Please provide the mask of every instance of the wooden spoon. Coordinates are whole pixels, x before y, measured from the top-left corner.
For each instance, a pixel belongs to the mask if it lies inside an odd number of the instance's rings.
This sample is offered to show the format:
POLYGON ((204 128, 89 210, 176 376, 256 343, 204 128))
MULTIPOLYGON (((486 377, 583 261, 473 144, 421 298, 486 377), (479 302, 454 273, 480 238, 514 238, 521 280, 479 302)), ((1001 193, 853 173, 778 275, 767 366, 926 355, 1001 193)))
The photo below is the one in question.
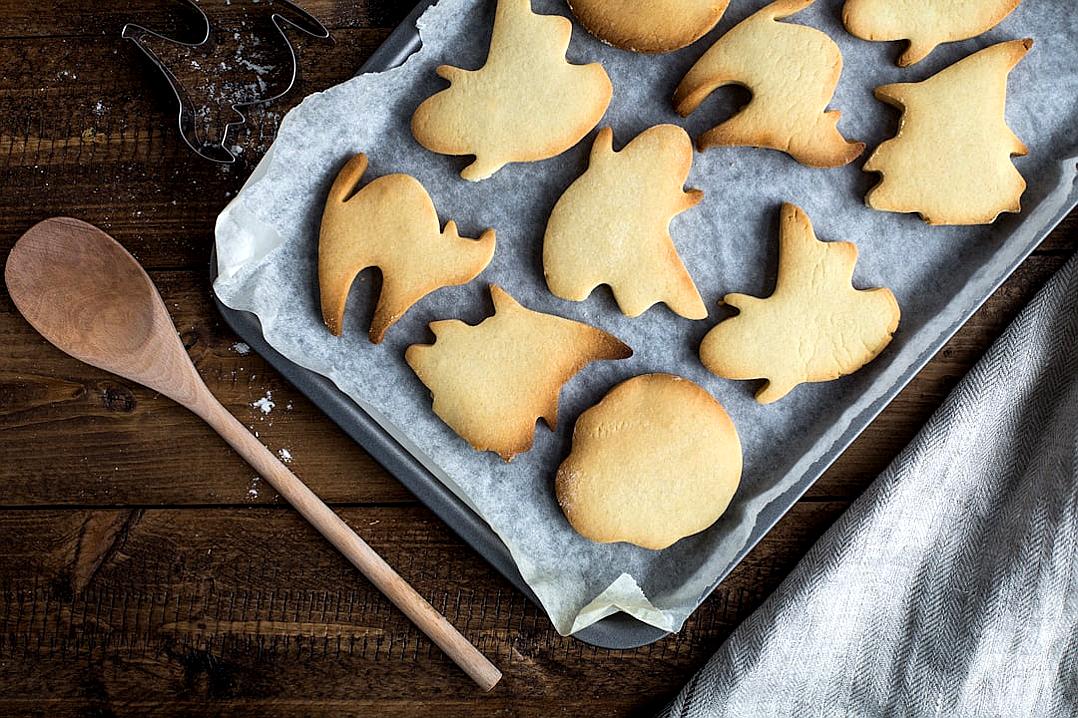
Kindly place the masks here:
POLYGON ((52 218, 35 225, 18 240, 6 261, 5 280, 12 300, 30 324, 55 346, 82 361, 148 387, 171 398, 201 417, 281 495, 484 690, 490 690, 501 679, 501 672, 419 594, 212 396, 189 358, 161 298, 146 272, 118 242, 96 227, 72 218, 52 218))

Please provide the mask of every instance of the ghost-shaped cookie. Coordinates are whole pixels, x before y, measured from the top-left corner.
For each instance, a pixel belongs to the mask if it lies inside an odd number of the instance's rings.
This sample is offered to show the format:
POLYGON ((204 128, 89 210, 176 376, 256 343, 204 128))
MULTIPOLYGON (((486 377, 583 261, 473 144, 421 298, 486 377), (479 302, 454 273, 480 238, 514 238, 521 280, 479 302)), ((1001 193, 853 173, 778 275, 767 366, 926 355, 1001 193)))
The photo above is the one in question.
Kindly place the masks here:
POLYGON ((529 0, 498 0, 488 58, 479 70, 467 70, 445 65, 438 67, 436 73, 451 83, 450 87, 425 100, 414 113, 411 124, 414 138, 427 149, 446 155, 475 155, 475 160, 460 173, 463 178, 475 182, 489 177, 508 163, 534 161, 556 156, 576 144, 599 122, 612 97, 612 85, 601 64, 573 65, 564 58, 571 37, 571 22, 565 17, 533 14, 529 0))
POLYGON ((850 33, 859 38, 872 41, 909 40, 908 47, 896 63, 904 68, 925 58, 939 44, 972 38, 985 32, 998 24, 1018 6, 1021 0, 846 0, 843 10, 843 22, 850 33))
POLYGON ((844 242, 820 242, 816 237, 808 216, 796 205, 784 204, 781 211, 778 277, 773 295, 763 298, 731 293, 724 298, 724 303, 741 311, 720 323, 703 338, 699 354, 706 369, 723 378, 739 380, 763 378, 768 380, 755 397, 762 405, 777 401, 801 383, 827 381, 854 372, 875 358, 888 345, 899 322, 900 308, 892 292, 885 288, 861 290, 853 287, 851 281, 857 258, 857 246, 844 242))
POLYGON ((841 74, 842 59, 838 46, 824 33, 814 28, 778 21, 810 6, 814 0, 776 0, 742 21, 717 40, 686 74, 677 88, 674 98, 675 109, 683 116, 689 115, 717 88, 732 84, 743 85, 753 93, 750 102, 729 119, 702 134, 696 141, 701 150, 715 146, 749 146, 775 149, 786 152, 801 163, 815 167, 833 167, 845 165, 861 154, 865 144, 847 141, 837 129, 840 112, 827 109, 841 74))
POLYGON ((658 125, 645 130, 618 152, 613 151, 613 131, 607 127, 599 132, 592 149, 588 169, 566 189, 551 213, 544 236, 543 259, 547 285, 556 296, 575 301, 584 301, 598 284, 609 284, 623 313, 635 318, 657 302, 664 302, 673 312, 690 319, 704 319, 708 314, 693 281, 679 257, 668 229, 673 217, 697 204, 704 194, 698 190, 683 190, 692 162, 692 143, 685 131, 673 125, 658 125))
POLYGON ((1002 42, 976 52, 923 81, 882 85, 875 90, 876 97, 903 110, 897 134, 879 145, 863 166, 866 172, 879 172, 883 179, 866 194, 866 204, 873 209, 892 212, 915 212, 931 225, 963 225, 992 223, 1002 212, 1018 212, 1026 183, 1010 158, 1028 153, 1025 145, 1006 124, 1005 113, 1008 74, 1033 45, 1031 39, 1002 42))
POLYGON ((454 222, 450 221, 441 229, 433 202, 419 181, 409 175, 395 174, 379 177, 357 191, 357 186, 368 166, 365 154, 358 154, 345 165, 333 183, 324 209, 319 237, 318 260, 319 282, 323 320, 334 335, 341 335, 349 290, 359 272, 368 267, 378 267, 382 274, 382 285, 369 333, 371 342, 380 343, 386 331, 413 305, 429 293, 441 287, 464 284, 475 278, 490 262, 495 248, 495 231, 488 228, 478 240, 460 238, 454 222))
POLYGON ((616 386, 600 402, 580 415, 574 428, 571 452, 557 471, 555 486, 558 502, 571 525, 580 535, 597 542, 626 542, 657 551, 710 526, 725 512, 739 484, 742 470, 742 450, 735 426, 720 403, 696 383, 671 374, 651 374, 634 377, 616 386))
POLYGON ((490 286, 495 314, 474 327, 457 320, 434 321, 429 325, 436 338, 434 345, 411 345, 404 354, 408 364, 432 393, 434 413, 477 450, 495 452, 506 461, 531 448, 537 420, 541 418, 552 428, 556 428, 559 392, 566 382, 592 361, 628 358, 633 351, 611 334, 586 324, 525 308, 497 285, 490 286))

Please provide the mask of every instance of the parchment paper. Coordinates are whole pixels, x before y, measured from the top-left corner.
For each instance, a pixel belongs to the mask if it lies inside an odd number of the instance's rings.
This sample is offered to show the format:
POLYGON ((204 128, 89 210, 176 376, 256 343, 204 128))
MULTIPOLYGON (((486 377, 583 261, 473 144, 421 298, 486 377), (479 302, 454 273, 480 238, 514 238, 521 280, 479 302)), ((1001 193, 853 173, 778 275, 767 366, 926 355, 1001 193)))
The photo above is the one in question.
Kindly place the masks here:
MULTIPOLYGON (((462 181, 457 172, 471 160, 430 154, 410 137, 409 118, 421 100, 445 86, 432 69, 442 62, 477 69, 486 58, 494 1, 443 0, 418 23, 425 47, 396 70, 359 77, 308 98, 285 118, 275 143, 247 185, 218 219, 217 236, 220 275, 214 290, 228 306, 257 313, 268 342, 292 361, 329 377, 371 414, 495 529, 562 635, 574 632, 620 609, 665 630, 677 630, 744 544, 769 503, 783 497, 872 402, 894 386, 901 374, 960 317, 972 310, 1066 203, 1074 180, 1078 107, 1078 16, 1067 0, 1025 3, 999 26, 980 38, 939 48, 926 60, 904 71, 893 65, 901 44, 862 42, 841 29, 839 0, 821 0, 791 21, 823 29, 841 46, 846 66, 831 106, 842 110, 841 132, 872 147, 895 132, 899 113, 871 98, 874 85, 921 80, 976 49, 1002 40, 1031 36, 1037 44, 1010 77, 1007 120, 1031 152, 1015 162, 1029 182, 1020 216, 1007 216, 990 227, 930 228, 915 217, 870 211, 862 199, 877 177, 860 172, 863 157, 844 169, 807 169, 779 152, 744 148, 714 149, 697 155, 688 185, 705 190, 704 202, 674 220, 672 232, 681 255, 712 314, 706 321, 688 321, 657 305, 636 320, 621 315, 604 287, 582 304, 560 300, 545 290, 540 245, 548 213, 562 191, 583 171, 594 133, 572 150, 549 161, 509 166, 479 185, 462 181), (572 531, 554 502, 553 474, 568 450, 575 418, 620 380, 655 370, 677 373, 701 384, 724 404, 738 427, 745 453, 744 479, 727 514, 713 527, 662 552, 587 542, 572 531), (756 383, 722 381, 705 371, 696 354, 701 337, 725 314, 720 298, 732 290, 766 297, 772 289, 776 271, 778 209, 784 200, 804 207, 822 239, 854 241, 861 251, 854 284, 891 287, 903 308, 902 322, 890 347, 864 370, 835 382, 801 386, 777 404, 763 407, 752 400, 756 383), (564 387, 557 431, 538 426, 533 449, 510 464, 472 450, 432 413, 429 393, 402 360, 410 343, 432 341, 426 323, 449 317, 476 323, 492 312, 487 286, 496 281, 527 306, 591 323, 615 334, 636 350, 631 360, 593 364, 564 387), (440 290, 415 306, 378 347, 365 336, 378 284, 370 271, 359 277, 350 302, 343 339, 326 332, 319 315, 316 264, 318 222, 328 186, 344 161, 358 150, 371 156, 367 179, 401 171, 416 176, 432 195, 442 221, 455 219, 466 237, 496 227, 498 246, 491 266, 469 286, 440 290)), ((657 122, 681 123, 693 137, 731 113, 748 93, 722 89, 686 121, 674 114, 669 99, 680 77, 720 34, 766 3, 762 0, 735 0, 715 32, 689 48, 666 56, 639 55, 606 47, 575 25, 568 57, 575 62, 602 61, 615 84, 614 100, 601 125, 614 127, 616 148, 657 122)), ((536 12, 569 14, 560 0, 532 0, 536 12)))

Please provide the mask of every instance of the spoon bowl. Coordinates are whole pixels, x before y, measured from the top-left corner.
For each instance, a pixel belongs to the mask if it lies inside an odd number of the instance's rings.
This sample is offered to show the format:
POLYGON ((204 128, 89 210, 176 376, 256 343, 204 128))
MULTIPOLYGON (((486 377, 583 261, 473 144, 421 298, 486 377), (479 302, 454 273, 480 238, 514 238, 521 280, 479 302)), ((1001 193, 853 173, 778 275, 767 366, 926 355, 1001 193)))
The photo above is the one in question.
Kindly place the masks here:
POLYGON ((192 400, 200 383, 157 290, 143 268, 116 240, 93 225, 71 218, 50 218, 35 225, 22 236, 9 255, 5 270, 5 281, 14 304, 33 327, 60 350, 88 364, 143 384, 183 404, 192 400))

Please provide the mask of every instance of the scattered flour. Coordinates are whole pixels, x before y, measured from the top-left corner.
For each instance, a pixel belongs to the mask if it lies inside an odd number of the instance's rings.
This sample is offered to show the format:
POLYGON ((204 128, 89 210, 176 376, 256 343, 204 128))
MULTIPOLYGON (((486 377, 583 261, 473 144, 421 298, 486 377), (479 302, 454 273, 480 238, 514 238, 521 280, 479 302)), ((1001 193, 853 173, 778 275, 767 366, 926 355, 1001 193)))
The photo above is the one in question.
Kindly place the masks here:
POLYGON ((233 351, 240 355, 244 356, 249 354, 251 350, 250 346, 244 342, 236 342, 231 347, 233 351))
POLYGON ((272 391, 267 391, 265 396, 260 398, 251 404, 251 406, 260 410, 265 415, 270 414, 276 405, 272 400, 272 391))
POLYGON ((293 458, 291 453, 287 448, 283 448, 278 451, 279 458, 286 464, 291 463, 293 458))

